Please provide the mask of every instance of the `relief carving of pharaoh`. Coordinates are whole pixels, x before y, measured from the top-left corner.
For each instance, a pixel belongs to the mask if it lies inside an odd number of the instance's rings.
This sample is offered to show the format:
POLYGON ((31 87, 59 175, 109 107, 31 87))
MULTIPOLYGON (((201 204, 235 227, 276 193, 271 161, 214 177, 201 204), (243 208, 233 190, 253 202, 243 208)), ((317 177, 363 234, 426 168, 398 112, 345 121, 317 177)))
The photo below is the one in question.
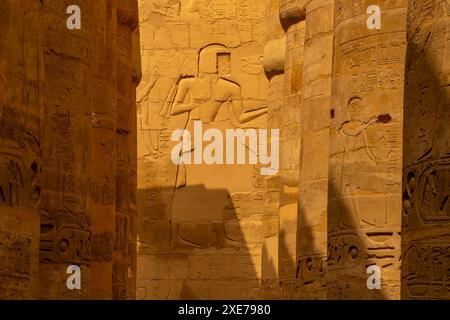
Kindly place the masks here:
MULTIPOLYGON (((264 117, 267 113, 267 105, 263 103, 256 104, 243 98, 241 85, 233 79, 231 51, 223 44, 208 44, 198 50, 195 74, 185 75, 184 69, 187 58, 181 63, 181 67, 170 88, 166 97, 160 105, 149 103, 152 90, 158 86, 159 73, 163 71, 161 67, 154 67, 147 85, 138 94, 138 104, 140 101, 140 123, 147 154, 156 159, 165 157, 161 149, 161 136, 162 128, 167 128, 169 138, 173 130, 187 130, 195 133, 194 122, 201 121, 204 127, 217 129, 224 134, 227 128, 256 128, 266 121, 264 117), (155 119, 155 112, 158 108, 159 119, 155 119)), ((216 170, 210 166, 182 164, 176 164, 172 173, 173 189, 168 191, 167 210, 172 222, 172 245, 183 244, 196 247, 206 247, 213 245, 210 239, 214 238, 214 245, 223 246, 237 246, 236 240, 231 240, 224 225, 225 213, 230 197, 235 190, 234 180, 239 181, 238 175, 247 174, 252 176, 253 170, 248 166, 243 167, 224 166, 214 175, 208 174, 209 170, 216 170), (186 201, 200 195, 214 197, 216 200, 208 200, 186 201), (203 234, 202 240, 198 240, 198 233, 203 234), (193 225, 187 228, 186 223, 193 225)), ((194 152, 195 147, 180 152, 187 154, 194 152)), ((171 142, 169 150, 176 144, 171 142)), ((191 147, 196 144, 191 141, 191 147)), ((169 167, 175 166, 170 162, 169 167)), ((192 134, 191 139, 195 139, 192 134)))

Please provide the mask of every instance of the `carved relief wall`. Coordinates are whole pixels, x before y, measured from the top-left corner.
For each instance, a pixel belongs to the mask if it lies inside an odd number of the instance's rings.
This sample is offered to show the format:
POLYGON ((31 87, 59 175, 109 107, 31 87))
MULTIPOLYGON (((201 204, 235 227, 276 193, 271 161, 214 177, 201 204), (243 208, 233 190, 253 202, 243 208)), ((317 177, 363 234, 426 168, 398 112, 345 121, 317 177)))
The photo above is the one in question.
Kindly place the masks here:
POLYGON ((402 128, 404 61, 405 51, 405 1, 378 1, 383 14, 381 30, 370 30, 366 24, 367 16, 366 12, 371 1, 354 2, 339 0, 335 5, 333 93, 331 115, 328 215, 328 286, 329 298, 337 299, 356 298, 389 298, 398 299, 400 295, 400 251, 402 128), (380 266, 383 281, 381 290, 368 290, 366 283, 366 268, 370 265, 380 266))
POLYGON ((450 279, 448 274, 450 246, 450 207, 449 200, 450 194, 449 147, 450 131, 449 127, 450 115, 450 91, 449 82, 450 64, 449 60, 450 28, 449 5, 448 1, 409 1, 408 24, 408 40, 406 70, 404 126, 404 151, 402 250, 402 299, 450 299, 448 287, 450 279))
MULTIPOLYGON (((267 128, 267 82, 262 61, 266 29, 265 16, 266 2, 258 0, 189 0, 179 1, 140 1, 140 24, 142 48, 143 80, 138 90, 138 206, 140 214, 138 226, 138 281, 137 296, 142 299, 169 298, 256 298, 260 296, 260 282, 265 202, 267 198, 266 180, 260 174, 260 168, 254 164, 224 165, 173 164, 171 152, 177 143, 170 140, 176 129, 186 129, 193 134, 197 127, 195 121, 202 121, 203 131, 213 127, 224 136, 227 129, 267 128)), ((183 155, 197 157, 202 151, 197 146, 183 155)))

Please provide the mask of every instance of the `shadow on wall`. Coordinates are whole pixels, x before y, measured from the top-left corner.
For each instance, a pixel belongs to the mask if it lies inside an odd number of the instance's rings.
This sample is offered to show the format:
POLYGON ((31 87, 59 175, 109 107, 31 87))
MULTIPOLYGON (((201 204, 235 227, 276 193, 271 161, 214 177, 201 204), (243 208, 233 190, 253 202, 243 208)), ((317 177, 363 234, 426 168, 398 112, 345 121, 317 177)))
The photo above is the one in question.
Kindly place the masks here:
MULTIPOLYGON (((164 191, 174 191, 147 189, 138 191, 138 202, 141 209, 138 221, 138 266, 137 299, 261 299, 260 279, 261 253, 261 242, 244 235, 243 228, 249 229, 249 224, 257 224, 233 205, 229 192, 223 189, 208 190, 202 185, 181 188, 183 193, 174 197, 174 207, 175 213, 172 220, 165 218, 163 205, 158 205, 158 200, 164 191)), ((381 241, 376 249, 364 239, 364 231, 360 228, 352 208, 344 201, 336 201, 330 209, 329 219, 336 225, 340 226, 339 230, 330 233, 328 244, 328 266, 333 272, 330 278, 326 271, 326 259, 317 246, 313 227, 308 225, 300 213, 299 218, 301 231, 309 235, 302 237, 303 241, 297 245, 309 249, 306 254, 292 262, 296 270, 292 278, 278 283, 278 299, 385 299, 391 296, 386 290, 391 290, 395 283, 390 282, 390 268, 398 268, 398 263, 390 262, 399 258, 393 254, 387 254, 382 250, 392 250, 381 241), (367 267, 374 264, 382 266, 381 280, 382 290, 370 290, 367 286, 367 267), (387 269, 387 278, 382 278, 387 269)), ((284 235, 280 234, 279 251, 288 250, 289 246, 284 242, 284 235)), ((253 232, 261 235, 262 231, 256 227, 253 232)))
POLYGON ((354 198, 344 198, 341 191, 336 187, 336 181, 329 181, 328 222, 327 277, 327 299, 336 300, 372 300, 399 299, 400 282, 400 233, 381 228, 378 232, 373 228, 366 228, 355 208, 354 202, 359 200, 354 198), (374 265, 380 267, 381 289, 369 288, 368 279, 372 272, 368 273, 368 267, 374 265))
POLYGON ((260 297, 260 266, 262 240, 257 239, 262 233, 261 227, 262 223, 235 207, 228 191, 224 189, 207 189, 203 184, 178 188, 172 199, 172 217, 166 215, 163 200, 163 194, 173 195, 174 189, 150 189, 138 190, 138 205, 139 209, 138 226, 138 262, 137 299, 256 299, 260 297))
MULTIPOLYGON (((279 269, 294 270, 291 277, 279 280, 276 294, 272 294, 271 299, 306 300, 331 299, 335 300, 358 299, 392 299, 394 294, 399 291, 399 249, 396 255, 391 244, 394 236, 398 239, 399 235, 387 232, 380 235, 381 240, 376 243, 367 240, 366 231, 361 226, 352 207, 344 200, 335 200, 329 208, 328 223, 332 223, 336 230, 327 235, 325 231, 322 235, 316 230, 326 230, 321 224, 327 223, 326 220, 317 219, 313 221, 305 218, 300 206, 298 217, 298 230, 303 234, 296 244, 298 254, 296 260, 280 261, 279 269), (368 276, 367 267, 375 264, 381 267, 381 289, 369 289, 367 285, 368 276), (326 253, 319 244, 325 239, 321 237, 328 237, 328 249, 326 253), (331 275, 326 273, 328 268, 332 271, 331 275)), ((287 243, 286 239, 291 239, 282 229, 279 236, 279 253, 285 252, 287 256, 296 256, 291 252, 292 246, 287 243)), ((330 183, 331 193, 335 199, 342 199, 334 186, 330 183)))

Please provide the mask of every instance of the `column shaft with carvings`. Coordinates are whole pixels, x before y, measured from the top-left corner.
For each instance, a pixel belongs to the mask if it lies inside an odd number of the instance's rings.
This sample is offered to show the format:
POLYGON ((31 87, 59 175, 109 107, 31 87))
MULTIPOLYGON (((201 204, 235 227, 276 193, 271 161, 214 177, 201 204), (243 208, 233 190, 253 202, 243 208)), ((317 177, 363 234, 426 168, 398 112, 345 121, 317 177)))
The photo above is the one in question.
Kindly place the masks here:
POLYGON ((116 0, 112 1, 98 1, 98 8, 104 22, 96 26, 95 40, 96 52, 93 63, 94 69, 95 84, 93 90, 91 141, 91 150, 90 205, 92 212, 91 257, 91 277, 96 279, 92 284, 91 290, 93 299, 113 299, 112 288, 113 248, 115 233, 115 204, 116 182, 116 117, 117 109, 116 105, 117 93, 116 85, 117 77, 117 69, 116 64, 117 52, 114 40, 117 28, 117 13, 116 0))
POLYGON ((333 88, 331 117, 328 212, 328 287, 329 299, 396 299, 400 297, 400 240, 401 198, 402 124, 405 39, 405 1, 378 1, 381 12, 381 29, 369 29, 367 22, 370 15, 366 12, 372 1, 360 1, 358 5, 351 1, 338 0, 335 7, 333 88), (375 264, 381 272, 381 290, 370 289, 367 283, 367 267, 375 264))
POLYGON ((450 281, 448 270, 449 265, 450 231, 450 145, 450 30, 449 1, 435 0, 433 1, 409 1, 408 12, 408 39, 406 73, 404 123, 403 204, 402 243, 402 299, 450 299, 448 288, 450 281))
POLYGON ((133 58, 133 32, 138 24, 138 10, 137 1, 118 0, 116 43, 117 55, 117 62, 116 138, 116 224, 113 258, 113 293, 115 299, 126 299, 135 297, 133 284, 129 286, 129 278, 134 284, 136 260, 135 248, 136 236, 136 190, 137 186, 136 169, 137 156, 136 151, 136 105, 135 90, 138 81, 134 75, 133 58))
POLYGON ((25 2, 13 0, 0 1, 0 161, 0 299, 36 299, 39 250, 39 214, 37 206, 40 200, 40 174, 42 161, 39 147, 42 141, 42 132, 44 105, 42 87, 42 53, 40 45, 42 37, 40 26, 41 14, 39 0, 25 2))
POLYGON ((140 77, 133 78, 132 47, 132 33, 137 24, 137 3, 128 1, 97 1, 85 0, 78 3, 81 10, 81 30, 69 30, 66 25, 66 4, 59 2, 43 1, 44 60, 46 113, 44 121, 44 137, 41 145, 43 158, 42 175, 43 192, 40 204, 41 222, 40 245, 40 298, 63 299, 122 299, 135 297, 135 254, 136 236, 134 219, 136 214, 135 201, 136 185, 136 149, 135 89, 140 77), (69 276, 66 272, 69 265, 81 266, 81 290, 70 290, 66 283, 69 276))
POLYGON ((43 27, 45 32, 44 51, 45 93, 46 115, 44 125, 44 139, 41 148, 43 158, 42 179, 43 191, 40 207, 41 223, 40 246, 40 298, 59 299, 87 299, 91 297, 90 291, 91 281, 90 273, 91 267, 91 225, 92 217, 89 198, 89 179, 91 172, 91 107, 93 103, 92 89, 94 80, 92 65, 95 54, 96 26, 101 18, 95 1, 84 0, 77 2, 83 14, 81 30, 69 30, 66 25, 66 3, 59 1, 44 1, 43 7, 44 13, 43 27), (69 265, 81 266, 81 290, 68 290, 66 283, 68 275, 66 271, 69 265))
MULTIPOLYGON (((128 235, 128 299, 136 299, 137 291, 137 260, 138 222, 137 187, 137 112, 136 108, 137 98, 136 94, 132 94, 131 99, 131 104, 133 107, 134 113, 132 114, 131 125, 131 144, 130 153, 132 156, 130 163, 130 176, 132 177, 130 189, 131 194, 130 209, 130 213, 129 214, 131 223, 128 235)), ((132 35, 132 57, 131 61, 132 65, 132 92, 135 93, 141 81, 142 77, 140 42, 140 35, 139 28, 136 27, 132 35)))

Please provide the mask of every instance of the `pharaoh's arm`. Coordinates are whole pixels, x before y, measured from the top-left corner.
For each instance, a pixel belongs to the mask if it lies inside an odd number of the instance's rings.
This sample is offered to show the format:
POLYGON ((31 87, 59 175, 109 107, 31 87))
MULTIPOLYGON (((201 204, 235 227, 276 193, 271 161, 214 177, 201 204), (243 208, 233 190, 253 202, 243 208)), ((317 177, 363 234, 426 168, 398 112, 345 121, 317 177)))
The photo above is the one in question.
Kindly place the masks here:
POLYGON ((341 131, 345 134, 351 136, 357 136, 360 134, 370 126, 378 121, 378 116, 374 116, 367 123, 359 124, 361 123, 356 123, 346 122, 341 126, 340 131, 341 131))
POLYGON ((184 102, 189 91, 189 85, 188 80, 182 80, 179 85, 178 88, 177 92, 174 99, 174 102, 171 108, 170 114, 173 115, 177 115, 185 113, 190 111, 195 108, 195 107, 190 104, 191 103, 186 103, 184 102))
POLYGON ((267 113, 267 108, 266 106, 251 110, 244 111, 244 108, 242 100, 231 100, 230 103, 232 111, 232 115, 239 123, 243 124, 258 118, 263 115, 267 113))
POLYGON ((267 113, 267 106, 254 107, 246 111, 242 100, 241 89, 237 86, 232 88, 230 99, 230 106, 231 110, 230 114, 232 122, 236 122, 240 124, 246 123, 253 120, 258 118, 263 115, 267 113))

